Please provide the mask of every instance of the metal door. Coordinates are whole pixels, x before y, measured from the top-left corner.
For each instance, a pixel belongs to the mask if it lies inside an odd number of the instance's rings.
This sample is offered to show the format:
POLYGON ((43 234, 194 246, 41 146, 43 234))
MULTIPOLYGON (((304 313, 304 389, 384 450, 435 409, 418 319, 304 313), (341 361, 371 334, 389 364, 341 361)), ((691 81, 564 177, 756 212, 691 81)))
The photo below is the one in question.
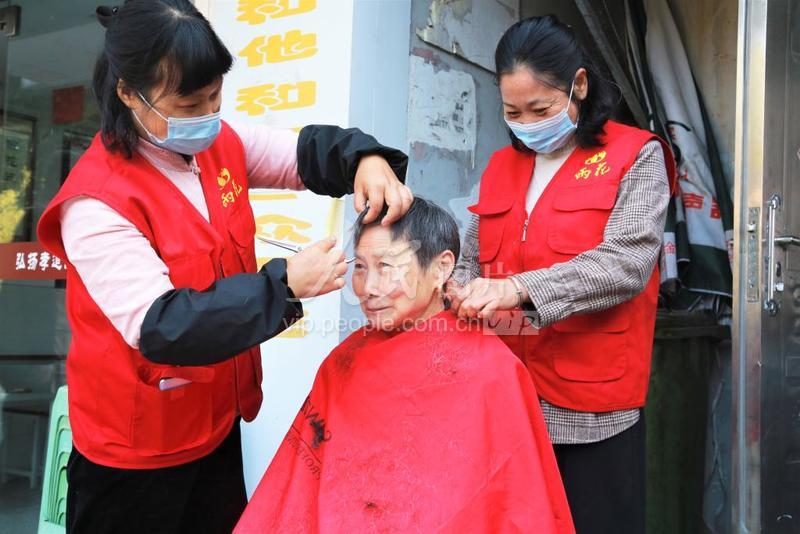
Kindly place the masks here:
POLYGON ((739 24, 736 159, 737 236, 735 269, 734 340, 734 379, 733 508, 734 532, 800 533, 800 0, 750 0, 741 2, 739 24))

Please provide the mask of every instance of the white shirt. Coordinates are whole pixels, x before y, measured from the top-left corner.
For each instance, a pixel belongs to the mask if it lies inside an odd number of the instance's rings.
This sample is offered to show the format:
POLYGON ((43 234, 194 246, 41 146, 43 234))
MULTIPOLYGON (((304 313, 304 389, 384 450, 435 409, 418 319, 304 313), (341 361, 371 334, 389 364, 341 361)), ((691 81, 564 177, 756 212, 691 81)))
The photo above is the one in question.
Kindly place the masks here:
POLYGON ((533 173, 526 196, 526 210, 529 216, 541 195, 557 172, 573 152, 577 146, 574 137, 567 145, 551 153, 546 154, 537 152, 533 173))

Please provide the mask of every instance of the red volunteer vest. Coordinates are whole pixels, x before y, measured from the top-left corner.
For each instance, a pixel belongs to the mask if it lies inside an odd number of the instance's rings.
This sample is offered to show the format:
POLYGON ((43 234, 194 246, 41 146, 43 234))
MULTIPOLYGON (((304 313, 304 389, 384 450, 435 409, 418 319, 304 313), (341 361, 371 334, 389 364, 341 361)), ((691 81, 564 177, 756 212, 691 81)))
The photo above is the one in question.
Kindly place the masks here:
MULTIPOLYGON (((567 261, 601 243, 606 225, 616 200, 620 182, 645 144, 654 138, 662 142, 670 178, 674 176, 674 164, 668 146, 651 133, 610 121, 605 126, 604 146, 597 148, 577 148, 558 171, 541 196, 528 220, 525 208, 525 199, 535 160, 535 154, 518 152, 509 146, 494 153, 481 181, 479 202, 469 209, 479 215, 479 260, 484 278, 503 278, 515 273, 547 268, 567 261)), ((660 274, 656 267, 641 294, 613 308, 591 314, 575 315, 539 330, 518 327, 521 315, 515 314, 516 321, 498 324, 498 332, 528 368, 540 396, 554 405, 585 412, 601 412, 640 407, 644 405, 648 387, 660 274)))
MULTIPOLYGON (((68 265, 66 298, 68 318, 72 329, 72 341, 67 360, 67 379, 69 390, 69 412, 75 447, 90 460, 106 466, 131 469, 173 466, 204 457, 217 447, 227 435, 237 414, 249 421, 255 417, 262 401, 260 352, 258 346, 216 365, 184 367, 154 364, 132 349, 99 309, 72 265, 68 265), (160 378, 179 377, 191 380, 191 384, 164 392, 157 388, 160 378)), ((101 200, 134 224, 144 234, 167 267, 174 287, 204 290, 221 277, 257 270, 254 248, 255 221, 249 202, 244 150, 239 137, 225 123, 213 146, 196 156, 211 223, 207 222, 171 181, 136 153, 130 161, 107 151, 97 135, 41 218, 38 228, 39 239, 50 252, 68 260, 61 241, 60 205, 76 196, 89 196, 101 200)))

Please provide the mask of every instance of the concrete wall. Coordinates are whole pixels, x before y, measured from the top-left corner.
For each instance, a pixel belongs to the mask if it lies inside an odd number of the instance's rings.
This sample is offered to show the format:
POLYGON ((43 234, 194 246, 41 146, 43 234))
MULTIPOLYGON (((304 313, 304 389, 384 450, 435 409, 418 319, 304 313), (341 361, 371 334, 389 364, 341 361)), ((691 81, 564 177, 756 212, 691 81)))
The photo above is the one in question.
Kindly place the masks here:
MULTIPOLYGON (((458 35, 452 35, 454 54, 421 39, 431 25, 442 24, 441 12, 444 2, 425 0, 412 0, 410 49, 412 74, 410 81, 409 137, 408 142, 410 166, 408 183, 417 195, 424 196, 450 209, 456 217, 463 231, 470 217, 465 208, 477 199, 477 184, 491 154, 509 142, 502 112, 498 89, 492 72, 465 58, 465 44, 458 42, 458 35)), ((486 25, 470 6, 473 2, 453 2, 462 6, 464 10, 453 10, 446 23, 449 28, 460 27, 460 33, 476 40, 479 45, 493 54, 498 40, 507 25, 486 25)), ((516 4, 508 1, 485 0, 481 9, 493 9, 497 16, 513 21, 517 19, 516 4)))
MULTIPOLYGON (((374 135, 381 143, 406 150, 407 107, 409 80, 409 53, 411 0, 356 0, 354 4, 353 37, 351 67, 350 126, 357 127, 374 135)), ((343 290, 341 305, 342 324, 346 325, 339 335, 342 340, 363 321, 363 315, 349 283, 343 290)), ((352 198, 347 198, 345 210, 345 245, 352 253, 351 230, 357 216, 353 206, 352 198)))

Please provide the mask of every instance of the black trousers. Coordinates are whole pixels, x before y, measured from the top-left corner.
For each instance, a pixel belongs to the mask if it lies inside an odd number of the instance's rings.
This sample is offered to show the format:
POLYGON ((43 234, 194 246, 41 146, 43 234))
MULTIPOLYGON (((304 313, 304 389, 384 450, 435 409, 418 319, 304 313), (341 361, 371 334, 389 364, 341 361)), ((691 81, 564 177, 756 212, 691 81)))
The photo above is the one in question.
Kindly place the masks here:
POLYGON ((73 448, 67 467, 68 486, 66 525, 67 533, 93 534, 110 533, 148 533, 230 533, 244 509, 246 501, 242 462, 240 429, 238 419, 226 440, 209 455, 189 463, 167 468, 136 470, 110 468, 93 463, 73 448))
POLYGON ((646 486, 645 431, 644 413, 633 427, 618 435, 597 443, 577 445, 554 445, 555 453, 571 510, 577 534, 645 534, 645 496, 646 486))

